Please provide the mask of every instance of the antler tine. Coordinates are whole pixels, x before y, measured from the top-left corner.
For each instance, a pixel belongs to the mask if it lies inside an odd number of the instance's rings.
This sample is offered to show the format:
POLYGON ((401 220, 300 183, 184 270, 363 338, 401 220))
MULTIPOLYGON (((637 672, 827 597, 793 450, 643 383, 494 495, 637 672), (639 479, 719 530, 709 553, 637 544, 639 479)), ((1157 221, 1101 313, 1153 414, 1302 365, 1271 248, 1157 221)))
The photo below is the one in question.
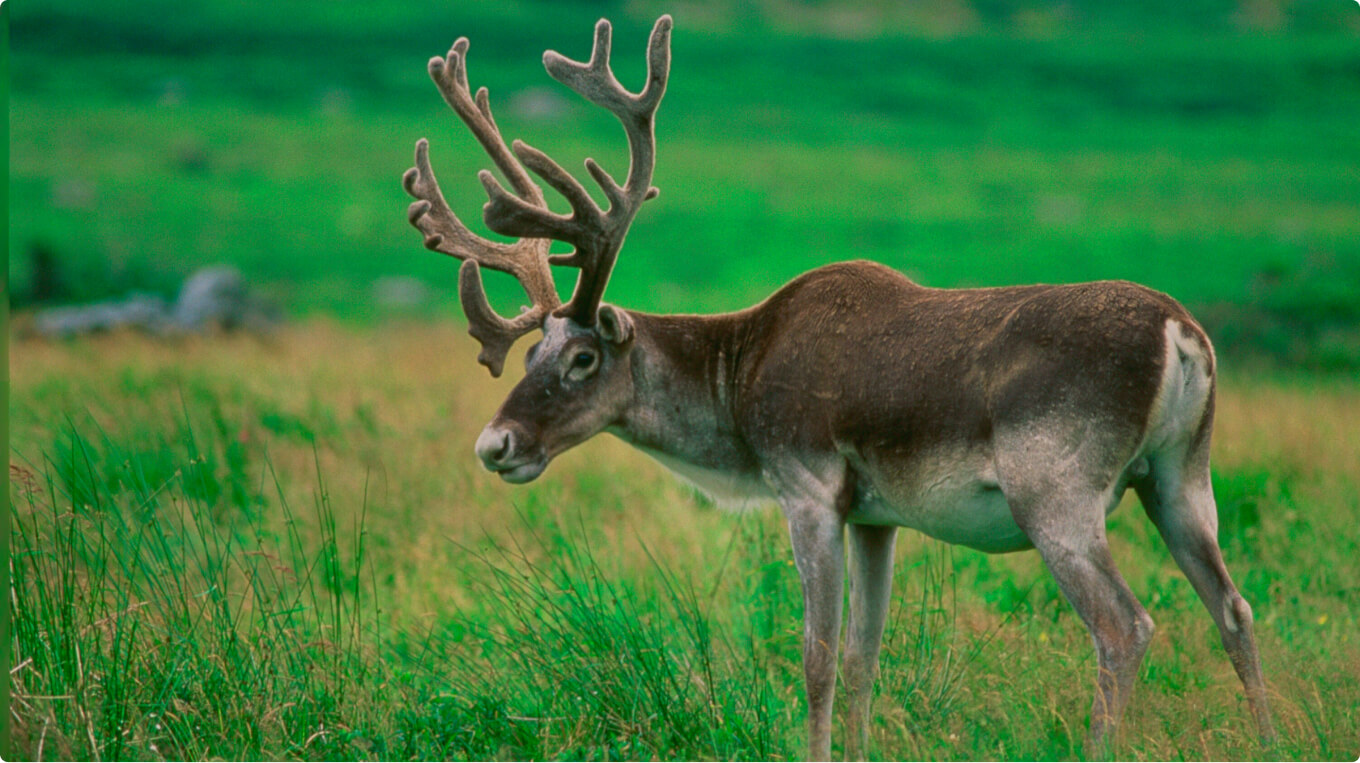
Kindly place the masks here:
MULTIPOLYGON (((541 324, 542 318, 561 304, 553 284, 548 257, 550 238, 526 237, 508 244, 486 239, 471 232, 446 203, 428 159, 428 142, 422 137, 415 146, 415 166, 403 175, 403 186, 416 199, 407 210, 410 222, 424 234, 426 247, 465 261, 459 277, 461 303, 469 322, 469 332, 484 345, 478 361, 487 366, 493 376, 500 376, 508 349, 516 339, 541 324), (478 267, 483 266, 509 273, 521 283, 532 303, 532 308, 510 321, 496 315, 487 302, 478 267)), ((515 200, 550 215, 541 189, 534 183, 506 147, 492 116, 486 88, 481 88, 473 98, 467 81, 466 66, 467 38, 459 38, 445 58, 432 58, 427 69, 443 96, 521 196, 515 200)), ((484 185, 491 173, 482 172, 484 185)))
POLYGON ((597 21, 591 59, 584 63, 574 61, 554 51, 544 53, 544 64, 549 74, 594 104, 610 110, 622 119, 625 112, 637 118, 650 118, 658 106, 665 89, 670 65, 669 39, 673 23, 670 15, 663 15, 655 24, 649 40, 648 55, 648 78, 643 90, 635 94, 628 91, 619 83, 610 66, 611 37, 612 29, 607 19, 597 21))
POLYGON ((466 260, 460 268, 459 277, 460 301, 469 323, 469 334, 479 341, 483 348, 478 356, 478 362, 486 366, 494 378, 502 374, 505 360, 511 347, 518 338, 538 327, 549 309, 539 306, 526 310, 514 319, 507 320, 496 314, 487 301, 478 264, 472 260, 466 260))
POLYGON ((571 301, 555 312, 582 325, 592 325, 609 276, 628 229, 643 202, 656 197, 658 190, 650 185, 655 163, 654 116, 665 90, 669 72, 671 17, 666 15, 657 20, 648 43, 648 80, 640 93, 627 92, 610 69, 611 25, 603 18, 597 23, 590 62, 575 62, 551 50, 544 54, 544 65, 550 75, 592 103, 613 112, 624 126, 630 149, 630 165, 626 183, 622 187, 591 158, 584 164, 610 202, 607 213, 599 208, 580 184, 547 155, 517 140, 512 150, 522 163, 566 197, 574 212, 569 216, 558 215, 507 192, 487 173, 481 177, 490 199, 484 209, 484 220, 493 231, 508 235, 547 236, 574 245, 573 253, 549 258, 552 263, 580 268, 581 272, 571 301))
POLYGON ((511 155, 491 114, 488 90, 484 87, 478 89, 474 100, 467 77, 466 55, 469 45, 468 39, 464 37, 458 39, 445 58, 433 57, 428 64, 429 73, 447 104, 456 112, 503 173, 520 196, 537 205, 544 206, 545 202, 541 189, 532 181, 511 155))
POLYGON ((617 116, 625 129, 630 151, 630 164, 626 182, 621 188, 596 161, 588 159, 585 166, 611 202, 603 232, 608 245, 593 249, 579 248, 569 256, 552 259, 554 263, 578 266, 581 272, 571 300, 556 312, 585 325, 592 325, 604 290, 628 229, 643 202, 656 197, 659 191, 651 185, 655 163, 654 118, 667 84, 670 62, 671 16, 663 15, 656 23, 649 38, 647 82, 640 93, 631 93, 622 87, 610 68, 611 29, 608 21, 601 19, 596 26, 594 44, 590 61, 584 64, 573 61, 553 52, 545 53, 544 62, 549 74, 591 102, 609 110, 617 116))

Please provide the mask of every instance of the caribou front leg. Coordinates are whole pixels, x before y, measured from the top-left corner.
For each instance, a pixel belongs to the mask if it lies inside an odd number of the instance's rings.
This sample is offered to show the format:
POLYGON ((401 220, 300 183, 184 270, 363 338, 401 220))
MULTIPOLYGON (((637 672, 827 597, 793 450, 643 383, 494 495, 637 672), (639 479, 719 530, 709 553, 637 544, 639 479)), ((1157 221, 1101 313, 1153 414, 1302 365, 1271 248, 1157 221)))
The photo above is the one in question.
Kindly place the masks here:
POLYGON ((808 712, 807 720, 809 760, 826 760, 830 759, 830 741, 844 581, 844 521, 831 502, 801 496, 780 500, 788 522, 794 556, 802 585, 804 604, 804 633, 803 654, 808 712))
POLYGON ((863 761, 867 752, 868 727, 873 687, 878 671, 880 649, 892 585, 893 557, 897 527, 888 526, 850 525, 848 534, 850 542, 850 600, 849 623, 846 638, 843 676, 847 691, 846 758, 863 761))

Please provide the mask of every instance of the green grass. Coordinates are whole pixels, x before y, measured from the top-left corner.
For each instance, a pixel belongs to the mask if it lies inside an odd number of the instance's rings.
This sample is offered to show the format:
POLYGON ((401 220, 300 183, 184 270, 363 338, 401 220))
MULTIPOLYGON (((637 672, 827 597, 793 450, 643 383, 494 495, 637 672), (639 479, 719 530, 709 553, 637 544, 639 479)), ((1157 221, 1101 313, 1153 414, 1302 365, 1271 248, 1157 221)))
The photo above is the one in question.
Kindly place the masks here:
MULTIPOLYGON (((312 512, 296 514, 280 490, 276 501, 217 490, 216 477, 247 478, 247 463, 217 464, 188 427, 154 455, 109 438, 87 439, 72 428, 62 433, 41 473, 21 469, 15 532, 15 651, 21 658, 11 685, 20 719, 15 728, 19 756, 104 759, 313 758, 438 759, 656 757, 788 757, 795 747, 773 720, 791 712, 787 693, 771 690, 772 664, 787 672, 799 646, 786 635, 791 593, 755 608, 764 623, 744 632, 713 632, 709 611, 715 603, 656 562, 653 579, 615 580, 581 532, 525 521, 524 540, 509 548, 488 539, 457 553, 464 592, 477 600, 428 624, 396 620, 383 613, 377 568, 365 553, 365 503, 353 527, 340 528, 320 473, 312 512), (143 466, 158 455, 177 466, 167 477, 143 466), (275 520, 262 519, 263 507, 277 509, 275 520)), ((766 587, 732 592, 739 600, 773 592, 766 587)), ((266 457, 260 478, 279 480, 266 457)))
MULTIPOLYGON (((644 457, 606 438, 564 455, 531 486, 508 486, 478 468, 469 446, 505 387, 471 365, 429 361, 471 354, 470 342, 449 325, 349 330, 313 323, 264 341, 228 337, 167 344, 125 335, 59 345, 21 340, 15 347, 12 467, 12 758, 601 759, 787 759, 802 756, 801 597, 783 522, 773 509, 736 516, 714 511, 644 457)), ((1233 576, 1252 605, 1281 743, 1262 751, 1210 619, 1134 501, 1113 516, 1111 542, 1122 570, 1159 625, 1116 754, 1129 759, 1350 759, 1360 750, 1360 659, 1355 476, 1360 454, 1353 383, 1230 379, 1223 385, 1215 456, 1222 543, 1233 576)), ((873 756, 888 759, 1081 758, 1094 669, 1089 637, 1034 553, 994 556, 944 546, 904 531, 871 735, 873 756)))

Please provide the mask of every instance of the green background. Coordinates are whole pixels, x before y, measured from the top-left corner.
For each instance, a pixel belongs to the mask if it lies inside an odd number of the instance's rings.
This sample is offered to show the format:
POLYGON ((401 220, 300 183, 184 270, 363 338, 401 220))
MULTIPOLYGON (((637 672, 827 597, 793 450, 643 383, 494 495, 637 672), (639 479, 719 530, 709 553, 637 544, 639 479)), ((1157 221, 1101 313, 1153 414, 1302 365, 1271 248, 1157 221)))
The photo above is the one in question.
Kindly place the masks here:
MULTIPOLYGON (((143 289, 170 296, 182 278, 203 264, 233 262, 292 313, 328 312, 362 321, 377 317, 371 282, 385 275, 417 275, 444 297, 437 310, 454 313, 455 264, 426 250, 406 223, 400 179, 417 138, 427 135, 444 192, 456 210, 477 222, 484 197, 473 173, 490 164, 442 101, 425 72, 425 60, 468 35, 472 86, 487 85, 506 138, 522 137, 574 169, 589 154, 621 176, 627 152, 617 123, 550 79, 539 64, 543 49, 588 57, 594 19, 607 14, 616 24, 616 71, 631 88, 640 84, 647 28, 662 11, 676 16, 671 84, 659 115, 658 199, 645 207, 634 225, 606 298, 624 306, 653 311, 709 311, 747 306, 798 273, 826 262, 863 257, 886 263, 931 286, 957 286, 1127 278, 1167 291, 1197 311, 1224 350, 1292 365, 1345 370, 1360 366, 1360 11, 1343 0, 1105 3, 992 0, 898 4, 776 0, 706 3, 200 2, 18 2, 13 12, 11 276, 15 306, 87 300, 143 289), (51 261, 52 283, 35 291, 33 262, 51 261)), ((520 297, 513 285, 497 284, 492 300, 510 311, 520 297)))

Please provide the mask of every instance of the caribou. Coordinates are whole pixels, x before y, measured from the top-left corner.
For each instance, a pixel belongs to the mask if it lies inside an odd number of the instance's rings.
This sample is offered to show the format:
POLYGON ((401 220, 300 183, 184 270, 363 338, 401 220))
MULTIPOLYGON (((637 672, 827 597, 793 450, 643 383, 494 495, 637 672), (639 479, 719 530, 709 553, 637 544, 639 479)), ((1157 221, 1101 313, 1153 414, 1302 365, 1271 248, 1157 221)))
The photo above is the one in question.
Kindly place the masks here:
POLYGON ((599 20, 589 61, 580 63, 548 50, 542 60, 550 76, 621 120, 631 161, 622 186, 592 158, 584 164, 609 204, 602 209, 576 178, 544 153, 516 139, 508 148, 492 116, 487 90, 468 88, 466 37, 428 63, 429 76, 511 187, 483 169, 485 225, 513 242, 493 241, 473 233, 449 207, 430 167, 428 141, 420 139, 402 184, 414 199, 407 213, 429 249, 460 259, 459 297, 483 364, 497 377, 515 340, 537 329, 543 336, 527 351, 524 374, 474 443, 483 466, 513 484, 537 479, 554 457, 603 431, 627 441, 721 501, 775 501, 786 519, 803 595, 808 751, 813 758, 828 759, 848 556, 849 612, 841 677, 848 695, 846 754, 862 755, 889 599, 898 527, 993 554, 1036 549, 1093 638, 1098 665, 1087 743, 1109 743, 1125 709, 1155 625, 1114 565, 1106 535, 1106 519, 1131 487, 1217 626, 1263 740, 1274 736, 1249 607, 1229 576, 1216 539, 1217 518, 1209 461, 1215 394, 1216 358, 1209 339, 1187 310, 1165 294, 1123 281, 965 289, 924 288, 888 267, 863 260, 830 264, 800 275, 752 308, 719 315, 655 315, 601 302, 628 228, 644 202, 654 198, 655 115, 668 83, 672 19, 663 15, 650 33, 645 86, 637 93, 624 89, 610 68, 611 25, 599 20), (507 273, 518 279, 532 304, 512 319, 495 313, 483 290, 482 267, 507 273), (563 305, 552 281, 553 264, 579 270, 572 297, 563 305), (529 170, 563 196, 572 211, 554 213, 529 170), (572 246, 570 254, 548 255, 553 240, 572 246))

